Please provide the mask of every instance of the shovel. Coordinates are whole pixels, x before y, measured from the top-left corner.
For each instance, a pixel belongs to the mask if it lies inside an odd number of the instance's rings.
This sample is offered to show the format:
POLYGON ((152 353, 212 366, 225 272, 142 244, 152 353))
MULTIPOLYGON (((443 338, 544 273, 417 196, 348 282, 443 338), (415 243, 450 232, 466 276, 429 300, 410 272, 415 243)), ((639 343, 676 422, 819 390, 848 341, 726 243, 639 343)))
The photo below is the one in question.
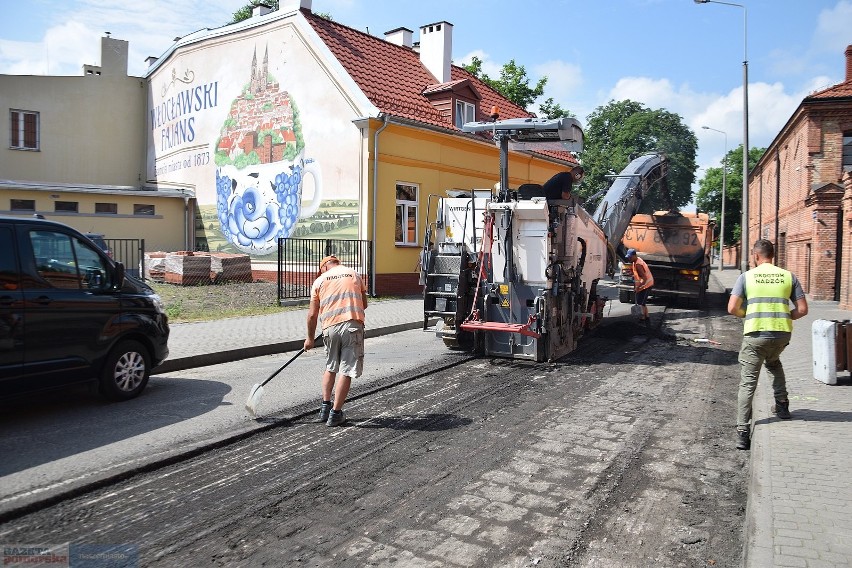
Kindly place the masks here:
MULTIPOLYGON (((256 384, 253 386, 247 399, 245 405, 246 410, 254 417, 256 417, 256 410, 264 391, 263 387, 304 352, 304 348, 302 348, 289 360, 265 380, 261 383, 256 384)), ((322 336, 320 335, 315 340, 316 343, 322 336)))

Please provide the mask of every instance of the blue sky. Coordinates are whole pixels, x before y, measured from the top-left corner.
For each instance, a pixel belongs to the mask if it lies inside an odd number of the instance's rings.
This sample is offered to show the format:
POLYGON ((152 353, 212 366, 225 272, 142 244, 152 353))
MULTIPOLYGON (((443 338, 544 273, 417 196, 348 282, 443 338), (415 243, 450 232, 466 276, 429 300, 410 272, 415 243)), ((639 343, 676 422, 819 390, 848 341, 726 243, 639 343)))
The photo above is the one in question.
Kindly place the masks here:
MULTIPOLYGON (((679 114, 699 138, 698 167, 718 166, 724 153, 724 135, 700 127, 705 125, 727 133, 728 149, 742 143, 742 62, 746 54, 749 62, 749 122, 751 146, 767 146, 807 94, 845 80, 845 46, 852 44, 852 0, 739 0, 747 9, 747 31, 744 35, 744 9, 716 3, 700 4, 688 0, 313 0, 313 11, 330 13, 336 22, 382 37, 384 32, 401 26, 413 30, 417 42, 420 26, 445 20, 453 25, 453 62, 467 63, 474 54, 484 60, 486 72, 495 77, 502 65, 512 59, 525 67, 532 81, 547 75, 546 93, 584 122, 591 111, 609 101, 628 98, 679 114)), ((83 64, 99 64, 99 38, 108 30, 114 38, 130 41, 130 74, 143 75, 146 57, 162 55, 179 35, 224 24, 246 0, 149 0, 125 2, 110 0, 0 0, 4 22, 0 45, 0 74, 79 75, 83 64)))

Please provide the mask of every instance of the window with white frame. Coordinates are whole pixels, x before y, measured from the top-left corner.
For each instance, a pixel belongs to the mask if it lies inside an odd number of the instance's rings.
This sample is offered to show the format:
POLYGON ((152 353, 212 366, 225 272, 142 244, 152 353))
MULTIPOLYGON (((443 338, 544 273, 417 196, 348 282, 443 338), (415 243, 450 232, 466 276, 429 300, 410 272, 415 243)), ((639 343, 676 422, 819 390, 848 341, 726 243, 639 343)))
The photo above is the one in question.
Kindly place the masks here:
POLYGON ((396 209, 395 242, 399 245, 417 245, 417 217, 418 201, 417 199, 419 187, 413 184, 397 182, 396 187, 396 209))
POLYGON ((471 122, 475 121, 475 112, 476 108, 473 104, 460 100, 456 100, 455 107, 455 125, 460 128, 467 122, 471 122))
POLYGON ((38 150, 40 145, 39 134, 39 112, 10 109, 10 147, 13 149, 38 150))

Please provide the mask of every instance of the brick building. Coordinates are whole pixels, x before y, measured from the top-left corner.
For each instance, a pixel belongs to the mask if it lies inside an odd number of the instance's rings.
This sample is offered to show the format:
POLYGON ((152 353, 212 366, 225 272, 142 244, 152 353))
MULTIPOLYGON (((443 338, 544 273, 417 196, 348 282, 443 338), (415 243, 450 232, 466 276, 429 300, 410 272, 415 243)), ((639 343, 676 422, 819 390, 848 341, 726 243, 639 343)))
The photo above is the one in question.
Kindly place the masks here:
POLYGON ((750 205, 748 227, 749 243, 759 238, 767 238, 776 244, 776 264, 794 272, 799 278, 805 290, 813 300, 838 300, 844 309, 852 308, 852 169, 852 44, 845 49, 846 63, 845 80, 841 83, 814 93, 805 98, 769 146, 761 159, 749 174, 748 196, 750 205))

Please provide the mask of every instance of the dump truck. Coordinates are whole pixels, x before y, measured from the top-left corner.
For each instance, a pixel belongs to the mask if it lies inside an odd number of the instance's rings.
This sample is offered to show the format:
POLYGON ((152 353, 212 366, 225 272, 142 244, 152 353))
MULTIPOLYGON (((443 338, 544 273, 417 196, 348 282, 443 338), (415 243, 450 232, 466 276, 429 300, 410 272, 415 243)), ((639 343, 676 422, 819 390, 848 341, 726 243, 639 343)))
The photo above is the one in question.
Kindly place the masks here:
MULTIPOLYGON (((655 282, 650 295, 658 297, 681 297, 697 301, 699 306, 703 306, 709 281, 712 253, 711 249, 715 224, 706 213, 686 213, 675 211, 658 211, 652 214, 637 214, 633 216, 622 238, 623 249, 634 248, 651 270, 655 282)), ((632 263, 623 262, 618 277, 619 299, 622 303, 634 303, 632 263)))

